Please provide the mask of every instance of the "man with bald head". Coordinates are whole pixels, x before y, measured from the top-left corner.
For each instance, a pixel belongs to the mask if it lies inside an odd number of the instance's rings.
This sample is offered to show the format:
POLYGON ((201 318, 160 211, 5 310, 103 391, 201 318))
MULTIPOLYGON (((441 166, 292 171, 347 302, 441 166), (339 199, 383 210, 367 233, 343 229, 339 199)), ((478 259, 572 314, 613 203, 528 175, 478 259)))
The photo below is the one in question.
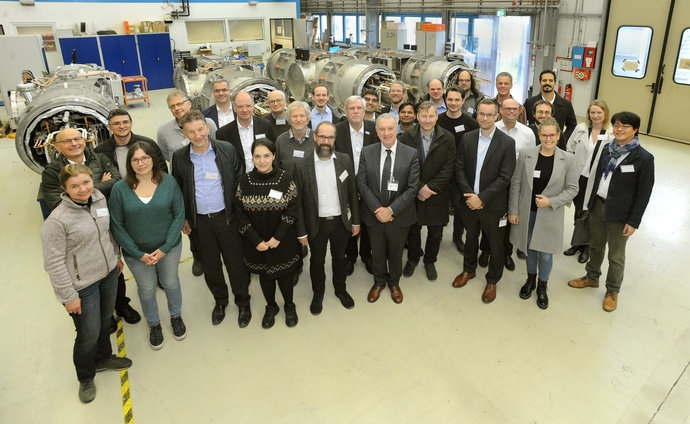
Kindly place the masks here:
POLYGON ((271 112, 263 116, 271 123, 275 138, 286 132, 290 129, 290 125, 286 118, 286 107, 287 99, 285 93, 281 90, 274 90, 268 94, 268 101, 271 112))
POLYGON ((428 96, 428 100, 431 101, 436 108, 437 114, 441 114, 447 111, 447 109, 444 97, 444 88, 443 84, 440 80, 436 79, 431 79, 427 84, 428 96))
POLYGON ((235 148, 241 158, 243 173, 251 171, 254 167, 252 159, 251 146, 256 139, 266 138, 275 142, 275 138, 271 124, 268 120, 253 115, 254 109, 254 100, 251 94, 245 91, 240 91, 233 94, 233 106, 236 117, 235 121, 225 125, 218 130, 216 134, 216 139, 230 142, 235 148))
POLYGON ((224 79, 220 79, 213 83, 212 93, 215 100, 215 105, 212 105, 202 111, 203 115, 213 120, 217 127, 218 128, 231 122, 235 119, 230 99, 232 92, 230 89, 228 81, 224 79))

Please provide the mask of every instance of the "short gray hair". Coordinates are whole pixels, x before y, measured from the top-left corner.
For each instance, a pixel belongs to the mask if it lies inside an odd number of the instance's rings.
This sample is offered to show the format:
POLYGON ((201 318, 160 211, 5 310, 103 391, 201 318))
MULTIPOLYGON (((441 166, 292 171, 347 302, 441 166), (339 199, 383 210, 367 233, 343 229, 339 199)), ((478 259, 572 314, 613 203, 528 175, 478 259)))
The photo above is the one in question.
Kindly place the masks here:
POLYGON ((240 91, 233 92, 232 97, 232 102, 234 105, 237 95, 239 95, 241 93, 245 93, 249 95, 250 99, 251 99, 253 104, 255 103, 253 95, 247 91, 243 90, 240 90, 240 91))
POLYGON ((349 104, 354 102, 359 100, 362 104, 362 106, 365 110, 366 106, 366 103, 364 99, 360 96, 356 95, 352 95, 347 98, 345 102, 345 108, 346 110, 349 105, 349 104))
POLYGON ((271 92, 271 93, 276 92, 280 93, 282 95, 282 99, 285 101, 287 101, 287 97, 285 92, 282 90, 277 89, 272 91, 271 92))
POLYGON ((179 90, 176 90, 167 95, 166 102, 167 104, 172 98, 181 97, 185 100, 183 101, 189 101, 189 99, 185 93, 179 90))
POLYGON ((286 118, 288 122, 289 123, 293 111, 301 107, 305 110, 308 122, 309 121, 311 121, 311 110, 306 102, 300 101, 295 101, 287 106, 286 113, 286 118))
POLYGON ((376 126, 378 127, 379 122, 383 120, 390 119, 391 119, 397 124, 398 121, 395 116, 390 113, 384 113, 380 115, 379 115, 376 120, 376 126))
POLYGON ((499 77, 508 77, 512 85, 513 82, 513 78, 512 75, 508 72, 500 72, 496 77, 496 81, 497 81, 499 77))

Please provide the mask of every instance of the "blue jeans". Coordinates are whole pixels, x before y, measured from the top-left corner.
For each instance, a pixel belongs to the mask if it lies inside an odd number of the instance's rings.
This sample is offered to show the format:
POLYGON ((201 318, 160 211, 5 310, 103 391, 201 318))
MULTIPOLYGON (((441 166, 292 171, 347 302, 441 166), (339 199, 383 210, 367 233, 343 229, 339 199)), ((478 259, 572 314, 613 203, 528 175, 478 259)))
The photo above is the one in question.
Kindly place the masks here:
POLYGON ((178 267, 181 254, 182 243, 180 243, 172 249, 154 266, 149 266, 137 259, 126 256, 123 256, 138 285, 138 292, 144 315, 149 326, 154 326, 160 323, 156 294, 157 283, 159 279, 167 298, 169 313, 171 317, 181 316, 182 296, 178 271, 178 267))
MULTIPOLYGON (((526 261, 528 274, 537 274, 537 268, 539 271, 539 280, 544 281, 548 281, 553 265, 553 255, 550 253, 539 252, 528 248, 526 261)), ((527 247, 530 244, 537 214, 536 211, 531 211, 529 221, 528 232, 527 247)))
POLYGON ((78 291, 82 310, 81 314, 72 313, 70 315, 73 320, 77 334, 75 340, 73 352, 73 358, 79 382, 87 382, 94 378, 96 371, 96 363, 109 357, 112 353, 112 347, 110 341, 110 324, 113 314, 117 289, 117 280, 118 272, 116 267, 104 278, 83 289, 78 291))

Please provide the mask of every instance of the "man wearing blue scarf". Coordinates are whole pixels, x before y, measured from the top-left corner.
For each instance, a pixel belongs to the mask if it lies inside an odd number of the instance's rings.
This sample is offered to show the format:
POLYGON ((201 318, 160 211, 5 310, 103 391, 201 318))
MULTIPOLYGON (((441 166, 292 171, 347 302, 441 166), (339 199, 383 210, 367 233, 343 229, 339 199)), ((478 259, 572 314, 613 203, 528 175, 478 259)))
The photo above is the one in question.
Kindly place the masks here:
POLYGON ((603 303, 603 309, 608 312, 616 310, 618 294, 623 280, 625 261, 625 249, 628 238, 633 235, 639 225, 650 198, 654 182, 654 156, 640 146, 638 135, 640 124, 640 117, 632 112, 620 112, 612 116, 614 140, 604 147, 596 169, 588 205, 590 212, 590 226, 591 240, 589 250, 590 258, 586 266, 587 273, 584 277, 569 281, 569 285, 575 288, 598 287, 605 250, 607 243, 609 250, 608 257, 609 265, 606 281, 606 293, 603 303))

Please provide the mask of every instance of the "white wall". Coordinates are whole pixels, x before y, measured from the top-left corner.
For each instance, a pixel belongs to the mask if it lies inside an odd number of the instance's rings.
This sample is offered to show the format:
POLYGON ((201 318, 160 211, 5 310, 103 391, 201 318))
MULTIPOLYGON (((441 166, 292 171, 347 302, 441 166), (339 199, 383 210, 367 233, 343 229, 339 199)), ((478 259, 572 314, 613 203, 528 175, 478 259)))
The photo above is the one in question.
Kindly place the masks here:
MULTIPOLYGON (((56 29, 71 29, 79 22, 83 21, 87 23, 87 32, 94 34, 97 30, 113 29, 119 34, 124 34, 123 21, 128 21, 132 24, 138 24, 141 20, 160 21, 172 11, 172 5, 179 9, 181 3, 93 3, 71 2, 37 2, 32 7, 22 6, 17 2, 0 1, 0 22, 8 35, 16 34, 15 24, 51 25, 56 29)), ((249 6, 248 2, 236 3, 200 3, 192 2, 190 6, 191 13, 189 17, 177 19, 170 26, 170 34, 178 50, 196 50, 200 45, 189 45, 184 20, 265 18, 264 27, 265 40, 260 44, 267 53, 270 49, 269 18, 296 18, 296 2, 260 2, 255 6, 249 6)), ((246 41, 236 43, 213 43, 212 47, 215 53, 226 54, 230 47, 246 44, 246 41)))
MULTIPOLYGON (((557 26, 556 49, 556 56, 572 57, 572 46, 585 46, 588 41, 592 40, 596 41, 600 39, 602 22, 605 17, 601 16, 606 12, 604 0, 561 0, 561 4, 557 26)), ((597 57, 597 62, 592 70, 592 77, 587 81, 576 80, 571 72, 558 72, 559 78, 563 83, 563 87, 567 83, 571 83, 573 87, 573 94, 572 101, 577 117, 584 119, 587 107, 594 97, 595 81, 594 77, 599 71, 600 61, 597 57)), ((599 54, 603 46, 598 43, 597 48, 599 54)), ((540 71, 535 70, 536 74, 540 71)))

